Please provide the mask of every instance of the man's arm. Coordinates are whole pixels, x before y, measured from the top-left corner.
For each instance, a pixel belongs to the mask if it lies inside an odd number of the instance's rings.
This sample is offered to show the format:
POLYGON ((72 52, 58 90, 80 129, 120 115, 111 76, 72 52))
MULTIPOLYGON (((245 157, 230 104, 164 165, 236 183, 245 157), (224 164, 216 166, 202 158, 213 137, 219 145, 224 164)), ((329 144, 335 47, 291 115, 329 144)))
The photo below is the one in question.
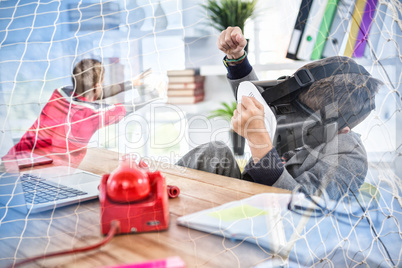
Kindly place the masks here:
POLYGON ((258 78, 254 70, 252 68, 250 72, 250 73, 245 76, 241 78, 235 79, 230 79, 228 76, 228 81, 231 86, 233 92, 236 99, 237 99, 237 90, 240 83, 246 81, 253 81, 258 80, 258 78))
POLYGON ((240 27, 228 27, 226 30, 222 31, 218 38, 217 45, 220 50, 226 54, 223 60, 223 62, 228 71, 227 77, 236 99, 237 93, 237 88, 240 83, 244 81, 258 80, 257 76, 249 62, 246 54, 243 48, 246 46, 247 42, 241 31, 240 27))
MULTIPOLYGON (((233 130, 248 140, 254 162, 257 162, 272 149, 272 143, 268 133, 265 128, 264 115, 264 109, 262 105, 253 98, 244 97, 239 103, 235 111, 231 121, 233 130)), ((229 27, 221 33, 217 42, 218 48, 226 54, 223 60, 228 72, 227 76, 232 89, 236 99, 237 97, 237 88, 242 81, 257 80, 257 76, 248 61, 246 52, 243 50, 247 43, 239 27, 229 27)))
POLYGON ((297 187, 302 187, 306 193, 313 194, 320 188, 326 190, 329 196, 333 199, 337 199, 351 190, 355 192, 358 190, 364 181, 368 168, 366 151, 360 139, 356 133, 351 132, 347 134, 341 134, 326 144, 322 144, 313 150, 303 149, 287 162, 285 170, 280 159, 276 152, 272 150, 255 165, 252 161, 246 166, 245 171, 252 177, 255 182, 284 189, 293 190, 297 187), (281 170, 282 172, 278 175, 281 170))

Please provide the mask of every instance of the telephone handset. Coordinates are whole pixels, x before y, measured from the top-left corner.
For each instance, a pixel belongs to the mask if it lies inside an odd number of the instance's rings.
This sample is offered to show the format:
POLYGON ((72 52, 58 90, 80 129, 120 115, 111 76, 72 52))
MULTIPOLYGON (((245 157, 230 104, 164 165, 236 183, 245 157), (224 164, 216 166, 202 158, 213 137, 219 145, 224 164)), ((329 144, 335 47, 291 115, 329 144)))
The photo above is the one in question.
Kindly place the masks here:
POLYGON ((107 181, 107 196, 115 202, 125 203, 128 202, 133 202, 145 199, 149 195, 151 191, 151 187, 148 175, 144 170, 140 169, 138 165, 134 162, 130 163, 129 159, 123 159, 119 167, 111 173, 107 181))
POLYGON ((118 221, 120 224, 120 233, 133 233, 166 230, 169 225, 168 191, 164 176, 158 171, 150 171, 147 165, 142 160, 138 164, 129 157, 124 157, 118 168, 111 173, 103 175, 101 183, 99 187, 100 192, 99 196, 101 211, 101 230, 104 235, 108 233, 111 227, 111 221, 118 221))

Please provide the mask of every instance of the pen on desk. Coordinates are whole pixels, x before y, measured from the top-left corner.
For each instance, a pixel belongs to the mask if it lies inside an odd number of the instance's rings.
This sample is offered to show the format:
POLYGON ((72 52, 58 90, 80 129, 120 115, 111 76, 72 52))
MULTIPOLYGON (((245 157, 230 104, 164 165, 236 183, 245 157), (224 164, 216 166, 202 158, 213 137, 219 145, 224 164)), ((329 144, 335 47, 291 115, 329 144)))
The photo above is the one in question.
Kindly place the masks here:
POLYGON ((131 264, 127 264, 115 266, 111 266, 103 267, 104 268, 185 268, 186 266, 184 262, 180 257, 176 256, 174 257, 169 257, 165 259, 161 259, 155 260, 139 263, 131 264))

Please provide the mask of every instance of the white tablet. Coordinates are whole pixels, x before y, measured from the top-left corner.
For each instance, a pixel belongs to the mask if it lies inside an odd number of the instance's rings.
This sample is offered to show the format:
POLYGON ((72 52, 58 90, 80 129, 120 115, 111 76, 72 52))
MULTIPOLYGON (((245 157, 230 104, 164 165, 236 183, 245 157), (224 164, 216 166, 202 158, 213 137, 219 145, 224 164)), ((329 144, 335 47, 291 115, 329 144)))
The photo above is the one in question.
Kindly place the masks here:
POLYGON ((254 98, 264 106, 265 122, 265 126, 269 134, 272 141, 274 137, 277 125, 277 121, 275 116, 271 109, 266 102, 257 88, 252 82, 248 81, 243 81, 245 82, 241 82, 238 88, 237 95, 237 103, 241 103, 242 96, 254 97, 254 98))

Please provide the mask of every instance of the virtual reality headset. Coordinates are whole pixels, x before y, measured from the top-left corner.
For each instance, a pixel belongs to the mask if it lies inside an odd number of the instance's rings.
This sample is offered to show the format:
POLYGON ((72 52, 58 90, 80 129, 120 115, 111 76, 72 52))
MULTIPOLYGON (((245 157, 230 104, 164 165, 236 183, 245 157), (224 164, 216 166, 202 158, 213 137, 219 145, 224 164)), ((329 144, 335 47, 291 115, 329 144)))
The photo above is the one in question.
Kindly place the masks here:
MULTIPOLYGON (((300 93, 308 89, 314 82, 335 75, 353 73, 371 76, 362 66, 352 62, 335 62, 309 69, 300 69, 291 76, 282 76, 276 80, 262 81, 251 81, 275 116, 276 120, 276 130, 271 138, 274 146, 281 156, 286 152, 305 146, 313 148, 334 138, 341 129, 347 126, 352 127, 362 121, 375 107, 374 100, 362 100, 364 103, 361 110, 357 113, 352 111, 339 113, 338 108, 338 103, 333 103, 316 111, 301 103, 298 97, 300 93)), ((253 93, 242 92, 242 82, 238 89, 237 99, 241 98, 238 94, 251 96, 253 93)))

